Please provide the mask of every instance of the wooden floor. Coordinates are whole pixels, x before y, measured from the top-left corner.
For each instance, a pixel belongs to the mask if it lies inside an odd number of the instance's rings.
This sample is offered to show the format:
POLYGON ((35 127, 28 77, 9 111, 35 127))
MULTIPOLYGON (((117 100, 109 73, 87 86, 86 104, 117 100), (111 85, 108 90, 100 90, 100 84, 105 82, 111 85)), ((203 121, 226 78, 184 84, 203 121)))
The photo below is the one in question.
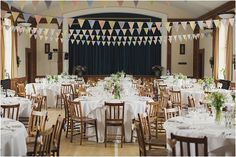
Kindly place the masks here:
MULTIPOLYGON (((139 156, 138 145, 137 143, 125 143, 122 149, 119 144, 108 143, 107 147, 105 148, 104 144, 102 143, 91 142, 86 140, 84 140, 82 145, 79 144, 79 137, 75 136, 73 143, 70 143, 70 139, 65 137, 65 132, 62 133, 61 144, 61 148, 60 155, 65 156, 139 156)), ((56 123, 57 116, 60 114, 64 116, 64 110, 62 109, 48 109, 48 112, 49 120, 47 123, 47 127, 52 127, 50 126, 56 123)))

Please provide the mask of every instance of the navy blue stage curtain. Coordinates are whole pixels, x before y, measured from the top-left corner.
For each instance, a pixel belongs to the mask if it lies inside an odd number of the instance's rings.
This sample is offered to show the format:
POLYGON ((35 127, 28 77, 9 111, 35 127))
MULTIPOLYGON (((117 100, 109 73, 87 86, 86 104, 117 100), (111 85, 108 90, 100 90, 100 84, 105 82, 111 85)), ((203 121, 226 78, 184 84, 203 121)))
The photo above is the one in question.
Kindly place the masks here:
MULTIPOLYGON (((152 69, 151 69, 153 65, 161 65, 161 45, 152 43, 150 46, 149 44, 143 45, 145 44, 138 45, 138 43, 135 45, 131 44, 129 47, 128 43, 124 46, 122 45, 118 46, 117 43, 114 47, 112 44, 109 47, 106 43, 103 47, 101 42, 99 46, 95 43, 95 45, 84 43, 83 45, 81 41, 78 45, 75 40, 73 44, 69 40, 69 72, 71 75, 74 66, 79 65, 85 66, 88 68, 87 75, 103 75, 108 74, 115 73, 119 71, 123 71, 128 74, 137 75, 149 75, 153 74, 152 69)), ((89 28, 89 24, 87 20, 85 20, 84 26, 89 28)), ((77 26, 73 26, 69 29, 81 29, 77 26)), ((124 36, 132 36, 128 30, 124 36)), ((156 30, 155 35, 160 35, 160 32, 156 30)), ((145 34, 144 29, 141 33, 141 37, 145 34)), ((113 31, 112 35, 115 36, 117 32, 113 31)), ((137 32, 134 31, 134 36, 138 36, 137 32)), ((149 35, 153 36, 153 33, 149 31, 149 35)), ((124 34, 120 32, 119 36, 123 36, 124 34)), ((97 21, 94 26, 98 25, 97 21)), ((119 24, 116 22, 115 27, 119 24)), ((84 36, 82 40, 86 40, 84 36)), ((96 35, 94 30, 93 32, 95 36, 96 35)), ((89 36, 88 40, 92 39, 89 36)), ((106 27, 106 23, 104 27, 106 27)))

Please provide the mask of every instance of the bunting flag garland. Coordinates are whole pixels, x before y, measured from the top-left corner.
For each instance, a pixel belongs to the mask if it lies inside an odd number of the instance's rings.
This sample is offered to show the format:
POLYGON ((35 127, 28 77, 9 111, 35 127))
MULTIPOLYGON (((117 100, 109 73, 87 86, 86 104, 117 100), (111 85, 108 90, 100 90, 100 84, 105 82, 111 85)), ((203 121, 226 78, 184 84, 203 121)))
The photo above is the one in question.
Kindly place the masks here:
POLYGON ((28 20, 31 15, 32 14, 24 13, 23 14, 23 15, 25 22, 28 22, 28 20))
POLYGON ((186 30, 187 26, 187 22, 185 21, 186 22, 181 22, 183 29, 186 30))
POLYGON ((128 22, 130 30, 131 29, 132 29, 134 25, 134 22, 128 22))
POLYGON ((202 31, 204 29, 204 25, 203 21, 197 21, 199 27, 202 31))
POLYGON ((195 21, 191 21, 189 22, 192 29, 194 31, 196 25, 195 21))
POLYGON ((49 23, 50 24, 53 18, 54 17, 47 16, 46 18, 45 16, 47 23, 49 23))
POLYGON ((53 1, 50 0, 45 0, 45 3, 48 10, 51 5, 51 2, 53 1))
POLYGON ((125 22, 121 21, 118 22, 118 23, 120 27, 121 30, 124 26, 125 22))
POLYGON ((212 20, 207 20, 205 21, 206 23, 207 28, 212 28, 212 20))
POLYGON ((220 26, 220 21, 218 20, 213 20, 214 23, 217 28, 220 26))
POLYGON ((11 10, 12 0, 6 0, 8 1, 4 1, 8 4, 9 10, 11 10))
POLYGON ((99 20, 99 24, 101 29, 103 29, 104 25, 105 25, 105 21, 103 20, 99 20))
POLYGON ((90 25, 91 30, 92 29, 95 23, 95 20, 88 20, 88 21, 90 25))
POLYGON ((115 24, 115 21, 109 21, 110 28, 113 29, 115 24))
POLYGON ((134 0, 134 4, 136 8, 138 4, 138 0, 134 0))
POLYGON ((73 18, 67 18, 67 22, 69 26, 70 28, 74 20, 73 18))
POLYGON ((82 28, 85 20, 83 19, 78 19, 78 22, 81 28, 82 28))
POLYGON ((59 26, 61 26, 63 19, 64 18, 58 17, 57 16, 57 21, 59 26))
POLYGON ((13 21, 17 21, 17 20, 19 13, 20 12, 12 12, 13 21))
POLYGON ((176 31, 177 33, 179 29, 179 22, 173 22, 172 24, 174 28, 176 31))
POLYGON ((156 22, 155 25, 156 23, 156 27, 159 31, 160 30, 161 24, 161 22, 156 22))
POLYGON ((39 24, 40 20, 41 20, 42 16, 38 15, 34 15, 35 19, 37 24, 39 24))
POLYGON ((148 25, 148 29, 151 30, 152 28, 152 26, 153 22, 147 22, 146 24, 148 25))
POLYGON ((93 3, 93 0, 87 0, 87 3, 89 7, 91 7, 93 3))

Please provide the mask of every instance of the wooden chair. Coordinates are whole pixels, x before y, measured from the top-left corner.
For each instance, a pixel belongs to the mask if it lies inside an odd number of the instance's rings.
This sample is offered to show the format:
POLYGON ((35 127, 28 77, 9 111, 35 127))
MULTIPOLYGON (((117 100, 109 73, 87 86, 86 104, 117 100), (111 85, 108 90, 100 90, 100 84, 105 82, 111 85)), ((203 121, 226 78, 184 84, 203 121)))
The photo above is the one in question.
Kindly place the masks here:
POLYGON ((34 137, 39 129, 39 131, 44 131, 45 129, 47 118, 47 112, 33 111, 32 110, 31 116, 29 120, 28 136, 31 137, 33 136, 34 137))
POLYGON ((208 156, 208 141, 206 136, 202 138, 198 138, 188 137, 173 135, 175 134, 171 133, 171 141, 169 141, 169 145, 171 146, 172 150, 172 155, 175 156, 177 155, 176 150, 176 143, 178 142, 180 145, 180 155, 183 156, 199 156, 199 150, 198 145, 200 144, 204 146, 204 154, 201 154, 201 156, 208 156), (193 154, 191 154, 190 145, 191 144, 195 144, 195 155, 193 154), (186 155, 184 152, 186 150, 183 145, 185 143, 186 143, 187 149, 186 155))
POLYGON ((148 113, 141 113, 143 114, 138 114, 140 124, 141 124, 145 140, 145 145, 146 143, 149 147, 149 149, 152 149, 153 146, 166 147, 166 136, 159 136, 157 131, 156 136, 152 136, 151 131, 151 125, 149 117, 147 114, 148 113))
POLYGON ((180 108, 181 107, 176 107, 172 108, 167 108, 169 109, 165 108, 164 107, 165 121, 173 117, 180 116, 181 113, 180 108))
POLYGON ((71 133, 71 114, 69 104, 69 100, 70 102, 71 98, 69 94, 62 94, 62 98, 64 101, 64 105, 65 117, 66 131, 66 138, 68 137, 68 133, 71 133))
POLYGON ((53 144, 52 147, 51 151, 53 155, 54 157, 56 152, 57 157, 58 156, 60 156, 60 145, 62 130, 64 127, 65 122, 65 118, 62 118, 62 117, 60 114, 57 119, 56 124, 54 128, 53 138, 52 141, 53 139, 52 144, 53 144))
POLYGON ((181 92, 180 91, 170 90, 170 99, 173 105, 175 106, 179 106, 181 108, 182 107, 181 98, 181 92))
POLYGON ((190 96, 188 96, 188 106, 191 107, 195 107, 195 100, 192 95, 190 96))
POLYGON ((14 119, 15 120, 19 120, 19 110, 20 104, 17 104, 13 105, 1 105, 2 110, 1 117, 6 118, 14 119))
POLYGON ((62 84, 61 87, 61 92, 60 90, 61 94, 59 95, 57 95, 56 109, 58 106, 58 100, 61 99, 61 107, 62 109, 63 102, 62 95, 64 94, 68 94, 72 95, 73 100, 75 95, 74 90, 72 84, 62 84))
POLYGON ((106 106, 105 113, 105 138, 104 140, 105 144, 105 148, 107 145, 108 137, 108 135, 111 140, 113 136, 114 137, 120 136, 121 143, 121 147, 123 147, 123 142, 125 142, 124 118, 124 102, 114 103, 105 102, 105 108, 106 106), (121 127, 121 134, 108 134, 108 127, 121 127))
POLYGON ((32 148, 32 144, 30 145, 28 145, 27 150, 27 156, 50 156, 51 152, 51 148, 54 130, 54 125, 49 129, 44 131, 40 131, 38 130, 36 135, 35 138, 34 144, 32 148))
POLYGON ((21 97, 26 97, 25 87, 25 83, 23 83, 17 82, 16 84, 17 90, 16 91, 18 96, 21 97))
POLYGON ((168 151, 165 149, 161 149, 147 150, 146 147, 144 135, 142 128, 142 126, 140 122, 136 122, 135 125, 136 130, 138 139, 139 148, 139 152, 140 156, 166 156, 168 155, 168 151))
POLYGON ((46 97, 44 96, 38 95, 34 95, 36 96, 31 96, 31 100, 34 106, 33 105, 33 110, 37 111, 41 111, 42 109, 47 110, 46 97))
POLYGON ((80 141, 80 145, 82 145, 82 139, 84 138, 88 138, 89 136, 86 137, 86 129, 89 128, 94 127, 95 129, 95 134, 97 143, 98 142, 97 125, 97 120, 92 118, 86 117, 83 114, 82 106, 81 106, 80 102, 75 102, 69 101, 69 106, 70 110, 69 110, 71 117, 71 125, 70 123, 71 129, 71 143, 73 140, 73 136, 78 134, 74 134, 74 130, 76 129, 76 125, 79 124, 80 128, 79 126, 80 141), (91 126, 86 126, 89 125, 91 126))
POLYGON ((167 89, 167 85, 165 84, 159 84, 160 93, 160 97, 161 96, 166 93, 168 93, 167 89))

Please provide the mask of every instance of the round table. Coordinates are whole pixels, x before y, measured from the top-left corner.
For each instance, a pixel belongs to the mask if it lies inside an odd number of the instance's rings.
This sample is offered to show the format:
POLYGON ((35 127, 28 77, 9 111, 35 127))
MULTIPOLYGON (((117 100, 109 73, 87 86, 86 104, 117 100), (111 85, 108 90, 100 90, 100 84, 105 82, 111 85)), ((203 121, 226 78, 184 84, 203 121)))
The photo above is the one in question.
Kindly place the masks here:
MULTIPOLYGON (((138 113, 142 113, 145 112, 146 106, 146 102, 149 101, 153 101, 152 99, 148 97, 132 96, 133 97, 129 97, 123 98, 119 100, 112 99, 99 97, 81 97, 74 100, 75 101, 80 101, 80 102, 82 106, 84 116, 86 116, 97 119, 98 134, 98 138, 99 142, 103 142, 104 140, 105 120, 105 111, 104 102, 112 102, 123 101, 125 102, 124 113, 125 136, 125 141, 130 141, 131 137, 132 121, 132 119, 137 118, 138 113)), ((94 134, 94 130, 92 129, 87 131, 89 135, 93 135, 94 134)), ((112 130, 110 130, 117 133, 116 129, 112 130)), ((91 140, 95 140, 95 138, 91 138, 91 140)))
POLYGON ((0 118, 1 122, 1 156, 25 156, 27 151, 26 140, 27 135, 28 137, 27 131, 23 124, 20 122, 15 120, 4 118, 0 118))
MULTIPOLYGON (((166 121, 163 126, 166 131, 167 138, 170 138, 170 134, 172 133, 176 135, 190 137, 201 137, 201 138, 205 136, 208 138, 208 151, 209 155, 213 155, 228 156, 235 155, 235 149, 234 151, 235 145, 235 126, 233 126, 234 128, 229 129, 225 128, 223 124, 216 124, 214 118, 207 115, 202 114, 202 115, 196 113, 191 116, 190 115, 174 117, 166 121)), ((170 149, 169 145, 168 144, 168 149, 170 149)))
POLYGON ((1 105, 5 105, 3 104, 10 105, 14 105, 20 103, 19 113, 19 117, 30 117, 32 109, 32 101, 29 100, 29 99, 21 97, 3 97, 5 98, 1 98, 1 105))

